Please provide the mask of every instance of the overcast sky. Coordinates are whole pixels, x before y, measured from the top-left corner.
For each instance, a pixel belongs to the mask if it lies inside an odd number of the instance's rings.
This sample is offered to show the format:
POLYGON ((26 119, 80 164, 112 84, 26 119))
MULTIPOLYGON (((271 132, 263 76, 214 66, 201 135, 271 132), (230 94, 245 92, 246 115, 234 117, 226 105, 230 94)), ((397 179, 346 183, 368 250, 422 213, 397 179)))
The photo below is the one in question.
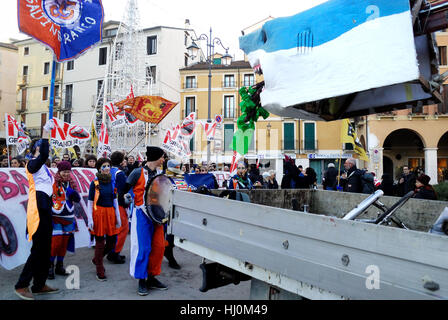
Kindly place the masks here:
MULTIPOLYGON (((142 28, 161 25, 175 27, 184 27, 185 19, 189 19, 191 28, 195 30, 198 36, 202 33, 209 33, 210 26, 212 30, 212 36, 220 38, 225 47, 230 47, 229 53, 238 59, 242 59, 242 52, 239 48, 238 39, 241 34, 241 30, 258 22, 269 16, 275 17, 290 16, 326 1, 327 0, 261 0, 253 1, 229 0, 225 1, 193 0, 189 1, 183 0, 137 0, 142 28)), ((8 42, 9 38, 22 39, 27 36, 20 33, 17 24, 17 0, 2 0, 0 14, 0 41, 8 42)), ((105 14, 105 20, 122 20, 127 0, 102 0, 105 14)), ((216 48, 215 51, 223 52, 216 48)), ((205 49, 205 43, 201 46, 205 49)))

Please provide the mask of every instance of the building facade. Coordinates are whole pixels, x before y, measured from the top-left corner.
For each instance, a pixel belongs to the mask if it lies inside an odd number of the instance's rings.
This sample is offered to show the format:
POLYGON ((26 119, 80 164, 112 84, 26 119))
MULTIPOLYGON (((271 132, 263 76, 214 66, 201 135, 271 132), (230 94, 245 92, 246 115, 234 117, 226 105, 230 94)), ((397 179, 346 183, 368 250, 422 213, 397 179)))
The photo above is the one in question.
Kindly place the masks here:
POLYGON ((5 135, 6 137, 4 119, 5 121, 5 113, 15 115, 16 111, 16 74, 18 59, 18 48, 12 44, 4 43, 0 43, 0 149, 1 147, 0 154, 5 150, 6 144, 5 135))
MULTIPOLYGON (((17 90, 16 101, 16 111, 17 119, 26 124, 26 127, 32 138, 41 137, 42 129, 48 118, 48 114, 50 97, 50 87, 53 56, 50 50, 33 39, 29 38, 24 40, 13 42, 18 48, 18 63, 15 69, 17 90)), ((57 64, 54 92, 54 116, 59 117, 58 110, 61 104, 61 99, 63 71, 60 64, 57 64)))
MULTIPOLYGON (((100 111, 104 103, 110 102, 111 91, 115 89, 113 83, 108 83, 107 96, 101 90, 105 81, 109 66, 117 63, 118 52, 111 53, 120 24, 116 21, 110 21, 103 24, 103 41, 76 59, 57 64, 54 111, 54 116, 67 122, 90 128, 93 117, 101 120, 102 116, 100 112, 95 112, 95 108, 98 102, 100 111)), ((187 52, 186 47, 191 44, 191 38, 195 36, 194 31, 188 28, 188 23, 185 28, 178 28, 162 26, 153 27, 142 30, 144 42, 138 44, 144 53, 142 64, 140 68, 146 72, 148 86, 148 90, 140 94, 158 95, 175 102, 180 102, 180 79, 178 70, 186 65, 187 52)), ((52 56, 51 51, 37 41, 31 38, 25 40, 14 42, 18 49, 19 58, 17 70, 17 87, 16 110, 19 117, 26 123, 26 127, 33 137, 40 136, 42 127, 48 119, 49 97, 49 90, 52 56)), ((159 144, 169 126, 179 119, 179 104, 152 132, 149 144, 159 144)), ((122 41, 119 36, 116 41, 122 41)))

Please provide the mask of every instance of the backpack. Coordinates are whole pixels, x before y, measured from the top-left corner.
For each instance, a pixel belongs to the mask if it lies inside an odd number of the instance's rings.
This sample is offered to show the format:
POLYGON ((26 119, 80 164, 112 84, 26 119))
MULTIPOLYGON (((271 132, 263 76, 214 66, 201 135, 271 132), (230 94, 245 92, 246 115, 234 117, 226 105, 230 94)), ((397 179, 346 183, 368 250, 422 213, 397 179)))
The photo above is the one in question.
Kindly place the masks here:
POLYGON ((373 174, 370 173, 366 171, 361 175, 361 192, 365 194, 371 194, 375 192, 374 178, 373 174))

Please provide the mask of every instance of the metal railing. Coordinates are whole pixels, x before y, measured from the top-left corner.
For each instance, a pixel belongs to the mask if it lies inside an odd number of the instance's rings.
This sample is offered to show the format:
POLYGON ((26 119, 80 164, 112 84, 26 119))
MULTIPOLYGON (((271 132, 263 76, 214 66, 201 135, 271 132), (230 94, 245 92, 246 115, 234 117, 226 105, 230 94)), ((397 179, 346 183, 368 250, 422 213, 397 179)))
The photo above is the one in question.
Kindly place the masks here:
POLYGON ((281 150, 283 151, 298 152, 299 142, 298 140, 289 140, 282 139, 281 142, 281 150), (293 142, 293 145, 291 145, 291 142, 293 142))
POLYGON ((196 89, 197 87, 197 82, 193 82, 189 83, 190 82, 185 82, 184 84, 183 82, 182 88, 185 89, 196 89))
POLYGON ((318 140, 311 140, 303 139, 301 142, 302 150, 305 152, 315 151, 318 150, 318 140))
POLYGON ((236 84, 235 80, 230 80, 232 81, 223 81, 222 84, 222 88, 236 88, 236 84))

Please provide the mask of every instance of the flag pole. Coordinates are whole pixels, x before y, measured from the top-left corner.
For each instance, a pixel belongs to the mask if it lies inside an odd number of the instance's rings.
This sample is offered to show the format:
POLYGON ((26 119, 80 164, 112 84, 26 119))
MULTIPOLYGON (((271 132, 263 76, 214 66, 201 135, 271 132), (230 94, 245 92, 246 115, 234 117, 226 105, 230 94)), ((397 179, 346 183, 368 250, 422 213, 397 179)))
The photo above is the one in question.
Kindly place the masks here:
POLYGON ((49 119, 52 119, 53 117, 54 99, 54 89, 56 73, 56 67, 57 63, 55 58, 53 55, 53 60, 51 78, 50 93, 49 112, 49 119))
POLYGON ((341 172, 340 174, 341 169, 342 153, 342 152, 341 150, 340 157, 338 163, 338 184, 336 190, 337 188, 336 192, 337 190, 338 192, 338 187, 340 187, 340 176, 341 172))
POLYGON ((12 167, 10 165, 10 158, 9 145, 8 144, 6 145, 7 149, 8 163, 8 168, 12 167))

